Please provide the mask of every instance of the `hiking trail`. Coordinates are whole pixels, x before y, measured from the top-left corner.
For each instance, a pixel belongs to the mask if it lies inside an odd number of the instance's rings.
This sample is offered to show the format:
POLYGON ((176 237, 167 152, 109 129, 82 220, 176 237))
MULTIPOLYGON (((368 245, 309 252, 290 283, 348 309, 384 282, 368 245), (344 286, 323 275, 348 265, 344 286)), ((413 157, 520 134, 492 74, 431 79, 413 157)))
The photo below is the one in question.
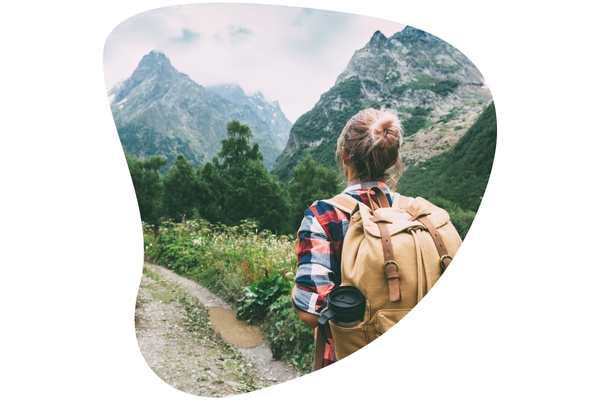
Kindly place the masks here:
POLYGON ((137 338, 141 352, 151 369, 165 382, 178 389, 192 394, 217 397, 247 392, 298 377, 299 373, 287 363, 273 360, 272 353, 259 328, 236 319, 235 313, 227 303, 196 282, 178 275, 172 271, 157 265, 145 263, 136 306, 135 320, 137 338))

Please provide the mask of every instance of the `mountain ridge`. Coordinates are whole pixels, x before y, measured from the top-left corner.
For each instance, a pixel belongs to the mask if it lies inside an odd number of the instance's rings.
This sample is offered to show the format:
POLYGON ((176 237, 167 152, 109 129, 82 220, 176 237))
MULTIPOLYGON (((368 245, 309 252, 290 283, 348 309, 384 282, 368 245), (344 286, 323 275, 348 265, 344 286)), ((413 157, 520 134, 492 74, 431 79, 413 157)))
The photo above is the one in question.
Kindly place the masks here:
POLYGON ((222 141, 226 136, 226 124, 235 119, 250 126, 254 136, 253 141, 259 143, 266 167, 271 167, 275 159, 285 145, 291 124, 277 103, 268 101, 262 93, 248 96, 238 84, 204 86, 194 81, 186 74, 177 70, 163 52, 153 50, 144 55, 129 78, 113 86, 109 91, 110 104, 120 137, 125 151, 139 157, 162 155, 171 163, 179 153, 197 165, 210 160, 218 151, 222 141))
POLYGON ((475 121, 477 117, 491 100, 491 96, 479 71, 463 54, 442 40, 421 30, 408 27, 388 37, 379 31, 375 32, 367 43, 353 54, 344 71, 339 74, 333 86, 322 94, 313 108, 299 117, 292 127, 286 147, 276 161, 274 172, 282 178, 289 178, 291 169, 307 154, 327 166, 335 166, 334 154, 337 137, 347 120, 359 110, 369 107, 390 109, 398 114, 403 124, 405 139, 402 152, 404 162, 409 166, 423 161, 452 147, 475 121))

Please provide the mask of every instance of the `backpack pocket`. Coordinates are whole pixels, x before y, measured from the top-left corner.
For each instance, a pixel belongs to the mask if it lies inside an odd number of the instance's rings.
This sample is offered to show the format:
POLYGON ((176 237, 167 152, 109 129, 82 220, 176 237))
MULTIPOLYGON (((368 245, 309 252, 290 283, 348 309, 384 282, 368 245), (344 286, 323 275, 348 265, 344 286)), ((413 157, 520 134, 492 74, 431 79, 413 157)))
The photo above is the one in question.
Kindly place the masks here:
POLYGON ((370 320, 364 321, 349 327, 340 325, 331 320, 329 322, 330 329, 332 334, 336 359, 341 359, 355 352, 377 338, 388 330, 407 314, 411 311, 411 307, 404 309, 382 309, 377 311, 370 320))
POLYGON ((373 329, 367 320, 350 327, 338 325, 333 321, 329 321, 329 324, 333 340, 336 359, 341 359, 349 355, 363 347, 371 341, 372 333, 373 329))
POLYGON ((374 328, 378 336, 384 333, 397 323, 400 320, 412 309, 409 308, 407 309, 382 309, 377 311, 373 317, 372 321, 374 328))

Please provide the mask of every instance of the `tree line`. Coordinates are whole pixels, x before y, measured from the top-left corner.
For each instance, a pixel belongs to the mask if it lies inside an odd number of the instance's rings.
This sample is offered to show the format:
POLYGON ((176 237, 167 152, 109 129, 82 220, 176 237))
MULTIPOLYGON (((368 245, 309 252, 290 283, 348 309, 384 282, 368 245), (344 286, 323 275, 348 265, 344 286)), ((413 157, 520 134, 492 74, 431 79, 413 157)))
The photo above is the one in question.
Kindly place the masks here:
MULTIPOLYGON (((220 151, 212 160, 201 166, 195 166, 183 156, 178 156, 172 165, 168 166, 166 159, 158 156, 142 159, 131 156, 127 158, 137 197, 142 220, 157 227, 163 219, 179 221, 189 218, 202 218, 211 222, 232 225, 246 219, 255 220, 260 228, 279 233, 294 233, 302 218, 304 210, 315 200, 331 197, 342 189, 343 180, 337 170, 326 167, 309 157, 298 163, 293 170, 282 175, 290 176, 289 181, 284 182, 265 168, 259 146, 251 143, 252 133, 249 127, 234 120, 227 125, 227 137, 222 141, 220 151)), ((400 193, 411 196, 423 196, 448 211, 460 234, 464 238, 473 220, 488 181, 495 153, 496 131, 495 109, 492 102, 482 113, 474 124, 452 149, 408 169, 401 178, 397 189, 400 193)))
POLYGON ((211 161, 197 167, 180 154, 171 166, 167 166, 165 158, 158 156, 142 159, 128 155, 127 160, 135 190, 142 220, 146 223, 158 226, 165 219, 180 221, 192 218, 203 218, 213 223, 236 224, 245 219, 255 220, 260 228, 279 233, 292 233, 297 229, 306 207, 316 199, 329 197, 341 191, 342 181, 337 172, 320 165, 310 158, 306 158, 294 168, 290 182, 282 182, 265 168, 262 155, 257 144, 251 144, 252 133, 249 127, 234 120, 227 125, 227 137, 222 141, 220 151, 211 161))

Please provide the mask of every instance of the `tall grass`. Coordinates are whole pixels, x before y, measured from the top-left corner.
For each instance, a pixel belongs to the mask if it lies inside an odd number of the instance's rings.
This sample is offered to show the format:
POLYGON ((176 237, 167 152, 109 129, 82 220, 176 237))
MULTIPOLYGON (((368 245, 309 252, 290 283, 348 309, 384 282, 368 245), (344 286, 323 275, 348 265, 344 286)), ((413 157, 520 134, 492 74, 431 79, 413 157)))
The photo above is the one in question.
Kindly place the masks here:
POLYGON ((203 284, 236 308, 238 317, 261 325, 270 344, 275 357, 289 361, 302 371, 309 371, 312 358, 312 332, 297 319, 289 296, 296 266, 293 237, 259 230, 253 221, 245 221, 235 226, 217 225, 201 220, 189 220, 181 223, 164 222, 157 230, 147 224, 144 228, 145 254, 148 259, 203 284))

